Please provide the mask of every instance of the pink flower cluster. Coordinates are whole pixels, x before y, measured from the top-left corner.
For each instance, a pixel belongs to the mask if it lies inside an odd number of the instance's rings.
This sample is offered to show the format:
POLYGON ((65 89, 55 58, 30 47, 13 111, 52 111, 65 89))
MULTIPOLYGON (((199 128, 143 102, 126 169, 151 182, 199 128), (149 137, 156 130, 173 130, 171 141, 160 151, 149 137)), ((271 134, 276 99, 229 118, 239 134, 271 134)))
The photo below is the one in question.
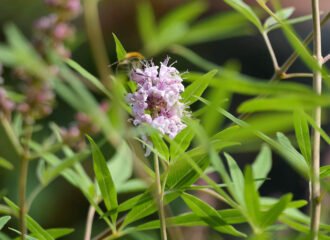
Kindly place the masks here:
POLYGON ((170 59, 168 58, 158 66, 151 62, 145 62, 142 68, 133 69, 131 76, 132 80, 137 83, 137 88, 136 92, 127 95, 127 101, 132 107, 134 119, 133 124, 138 125, 142 123, 146 123, 157 129, 163 134, 167 134, 170 138, 174 138, 186 125, 182 122, 182 118, 186 113, 184 104, 180 102, 181 98, 180 93, 184 91, 184 87, 182 83, 182 79, 178 70, 172 66, 174 64, 168 65, 170 59))

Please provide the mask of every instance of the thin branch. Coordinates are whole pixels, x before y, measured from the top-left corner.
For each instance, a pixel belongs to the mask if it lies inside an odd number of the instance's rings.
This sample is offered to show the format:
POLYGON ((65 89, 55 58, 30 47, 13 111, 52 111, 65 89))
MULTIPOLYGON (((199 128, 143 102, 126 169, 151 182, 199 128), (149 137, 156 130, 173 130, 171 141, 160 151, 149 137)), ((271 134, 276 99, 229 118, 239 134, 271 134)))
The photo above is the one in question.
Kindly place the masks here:
POLYGON ((32 136, 32 134, 33 130, 32 125, 28 124, 27 127, 23 152, 21 158, 21 163, 19 177, 19 207, 20 205, 19 214, 19 219, 21 235, 21 240, 25 240, 27 231, 26 226, 26 220, 25 216, 27 211, 26 200, 26 191, 27 181, 29 162, 29 157, 30 153, 29 148, 29 142, 32 136))
POLYGON ((110 65, 109 60, 106 54, 106 48, 104 43, 98 11, 98 6, 99 0, 84 0, 84 13, 86 29, 90 44, 96 64, 97 69, 99 73, 101 79, 105 86, 110 87, 111 82, 110 81, 110 76, 111 70, 108 66, 110 65))
POLYGON ((330 54, 329 54, 324 57, 323 58, 323 64, 327 63, 330 59, 330 54))
POLYGON ((262 33, 261 31, 262 37, 263 37, 265 42, 271 58, 273 63, 274 71, 277 72, 280 70, 278 62, 273 48, 269 38, 267 32, 263 31, 262 33))
MULTIPOLYGON (((311 221, 310 225, 312 237, 313 240, 317 240, 320 222, 321 209, 320 190, 320 181, 319 177, 320 173, 320 133, 314 129, 313 134, 313 154, 311 174, 311 221)), ((321 67, 323 63, 322 53, 321 30, 320 16, 319 5, 319 0, 312 0, 312 9, 313 21, 314 37, 313 41, 314 45, 313 50, 314 50, 314 54, 319 65, 321 67)), ((315 70, 314 75, 314 81, 313 83, 315 92, 320 96, 322 92, 322 76, 320 70, 315 70)), ((321 127, 321 108, 319 105, 315 110, 314 118, 316 123, 318 127, 321 127)))
POLYGON ((311 73, 291 73, 285 74, 287 73, 284 73, 280 75, 281 79, 299 78, 313 78, 314 75, 311 73))
POLYGON ((164 195, 163 186, 161 185, 160 174, 159 162, 158 155, 156 154, 154 154, 154 163, 156 182, 157 197, 158 203, 160 223, 161 237, 162 240, 167 240, 166 223, 166 218, 164 208, 164 201, 163 203, 164 195))
POLYGON ((91 239, 92 229, 93 222, 95 214, 95 208, 91 205, 90 205, 87 216, 86 225, 84 240, 89 240, 91 239))

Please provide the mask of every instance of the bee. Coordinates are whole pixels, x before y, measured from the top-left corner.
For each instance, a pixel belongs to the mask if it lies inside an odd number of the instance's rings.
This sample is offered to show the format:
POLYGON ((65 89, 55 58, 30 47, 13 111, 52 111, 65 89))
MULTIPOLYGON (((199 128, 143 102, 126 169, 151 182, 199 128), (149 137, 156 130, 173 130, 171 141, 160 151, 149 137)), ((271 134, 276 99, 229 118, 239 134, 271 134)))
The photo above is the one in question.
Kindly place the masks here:
POLYGON ((137 52, 128 52, 123 59, 117 61, 110 66, 116 65, 116 69, 117 73, 119 71, 130 72, 132 69, 140 67, 142 62, 145 58, 144 57, 141 53, 137 52))

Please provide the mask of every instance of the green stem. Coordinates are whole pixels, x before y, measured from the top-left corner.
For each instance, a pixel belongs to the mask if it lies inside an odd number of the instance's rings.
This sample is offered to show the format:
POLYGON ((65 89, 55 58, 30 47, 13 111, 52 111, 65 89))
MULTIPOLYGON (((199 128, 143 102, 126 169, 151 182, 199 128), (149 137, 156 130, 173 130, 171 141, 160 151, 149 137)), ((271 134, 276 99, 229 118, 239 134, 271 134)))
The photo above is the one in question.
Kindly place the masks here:
POLYGON ((29 147, 29 142, 32 136, 33 128, 32 130, 32 125, 27 125, 26 140, 24 144, 24 150, 21 157, 21 163, 19 177, 19 207, 20 205, 19 214, 19 219, 21 235, 21 240, 25 240, 25 236, 27 232, 26 225, 26 220, 25 216, 27 212, 26 199, 26 191, 27 181, 29 162, 29 154, 30 156, 29 147))
POLYGON ((281 79, 299 78, 313 78, 313 74, 311 73, 290 73, 288 74, 284 73, 281 75, 281 79))
MULTIPOLYGON (((314 129, 313 134, 313 154, 311 174, 311 223, 310 225, 312 237, 313 240, 317 240, 320 222, 321 209, 321 205, 320 194, 321 193, 319 176, 320 172, 320 133, 314 129)), ((319 5, 319 0, 312 0, 312 9, 313 21, 314 37, 313 41, 314 45, 313 50, 314 50, 314 54, 319 65, 321 67, 323 62, 322 53, 321 30, 320 16, 319 5)), ((315 70, 314 75, 314 81, 313 83, 315 92, 320 96, 322 92, 322 76, 320 70, 315 70)), ((315 116, 314 114, 315 121, 318 127, 321 127, 321 108, 319 105, 315 110, 315 116)))
POLYGON ((164 194, 163 187, 161 184, 160 174, 159 161, 157 154, 154 154, 154 163, 156 182, 157 197, 158 203, 159 213, 160 223, 160 227, 161 239, 163 240, 167 240, 166 224, 166 220, 164 208, 164 194))
POLYGON ((280 68, 278 62, 273 48, 268 36, 267 32, 263 31, 262 33, 261 31, 262 37, 263 37, 268 50, 273 63, 273 65, 275 73, 279 72, 280 68))
POLYGON ((103 83, 110 88, 110 76, 111 70, 109 67, 110 63, 106 54, 106 48, 104 42, 102 33, 101 28, 98 11, 98 0, 84 0, 84 13, 86 29, 95 62, 96 62, 96 66, 103 83))

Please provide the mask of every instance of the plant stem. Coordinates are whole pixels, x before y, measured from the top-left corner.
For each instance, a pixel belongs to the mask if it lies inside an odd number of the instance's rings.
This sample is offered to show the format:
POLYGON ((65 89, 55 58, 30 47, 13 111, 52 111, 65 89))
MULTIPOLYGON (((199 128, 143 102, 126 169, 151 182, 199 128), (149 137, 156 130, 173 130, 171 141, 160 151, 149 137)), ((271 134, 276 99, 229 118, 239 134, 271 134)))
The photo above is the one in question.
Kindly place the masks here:
MULTIPOLYGON (((311 210, 311 232, 313 240, 317 240, 320 222, 321 209, 320 192, 320 181, 319 177, 320 171, 320 133, 314 129, 313 134, 313 152, 311 180, 311 199, 312 203, 311 210)), ((323 62, 322 53, 321 30, 320 16, 319 5, 319 0, 312 0, 312 11, 313 19, 314 39, 313 41, 314 45, 314 54, 320 67, 323 62)), ((319 95, 321 95, 322 89, 322 76, 320 70, 315 70, 314 75, 314 81, 313 83, 315 92, 319 95)), ((321 108, 319 105, 315 110, 315 116, 314 114, 315 121, 318 127, 321 127, 321 108)))
POLYGON ((280 69, 275 53, 271 43, 268 36, 267 32, 263 31, 262 33, 261 31, 262 37, 263 37, 265 42, 270 55, 272 60, 275 73, 277 73, 280 69))
POLYGON ((110 87, 110 76, 111 70, 109 67, 109 62, 108 58, 106 54, 106 48, 104 42, 102 33, 101 28, 98 11, 98 0, 84 0, 84 12, 85 22, 87 33, 93 54, 94 60, 95 60, 97 69, 99 73, 101 79, 105 86, 110 87))
POLYGON ((86 225, 84 240, 89 240, 91 239, 92 229, 93 221, 95 213, 95 208, 91 205, 90 205, 87 216, 86 225))
POLYGON ((27 231, 26 226, 26 221, 25 216, 27 211, 26 200, 26 189, 28 172, 29 162, 29 142, 31 138, 32 134, 32 125, 27 125, 26 140, 24 145, 24 149, 21 158, 21 163, 19 177, 19 207, 20 205, 19 214, 19 219, 21 235, 21 240, 25 240, 25 236, 27 231))
POLYGON ((281 79, 299 78, 313 78, 314 75, 311 73, 287 73, 289 74, 284 73, 281 75, 281 79))
POLYGON ((154 154, 154 163, 156 182, 156 187, 158 204, 159 212, 160 223, 161 239, 163 240, 167 240, 166 223, 165 213, 164 208, 164 204, 163 200, 164 194, 163 188, 161 184, 160 174, 159 161, 157 154, 154 154))

